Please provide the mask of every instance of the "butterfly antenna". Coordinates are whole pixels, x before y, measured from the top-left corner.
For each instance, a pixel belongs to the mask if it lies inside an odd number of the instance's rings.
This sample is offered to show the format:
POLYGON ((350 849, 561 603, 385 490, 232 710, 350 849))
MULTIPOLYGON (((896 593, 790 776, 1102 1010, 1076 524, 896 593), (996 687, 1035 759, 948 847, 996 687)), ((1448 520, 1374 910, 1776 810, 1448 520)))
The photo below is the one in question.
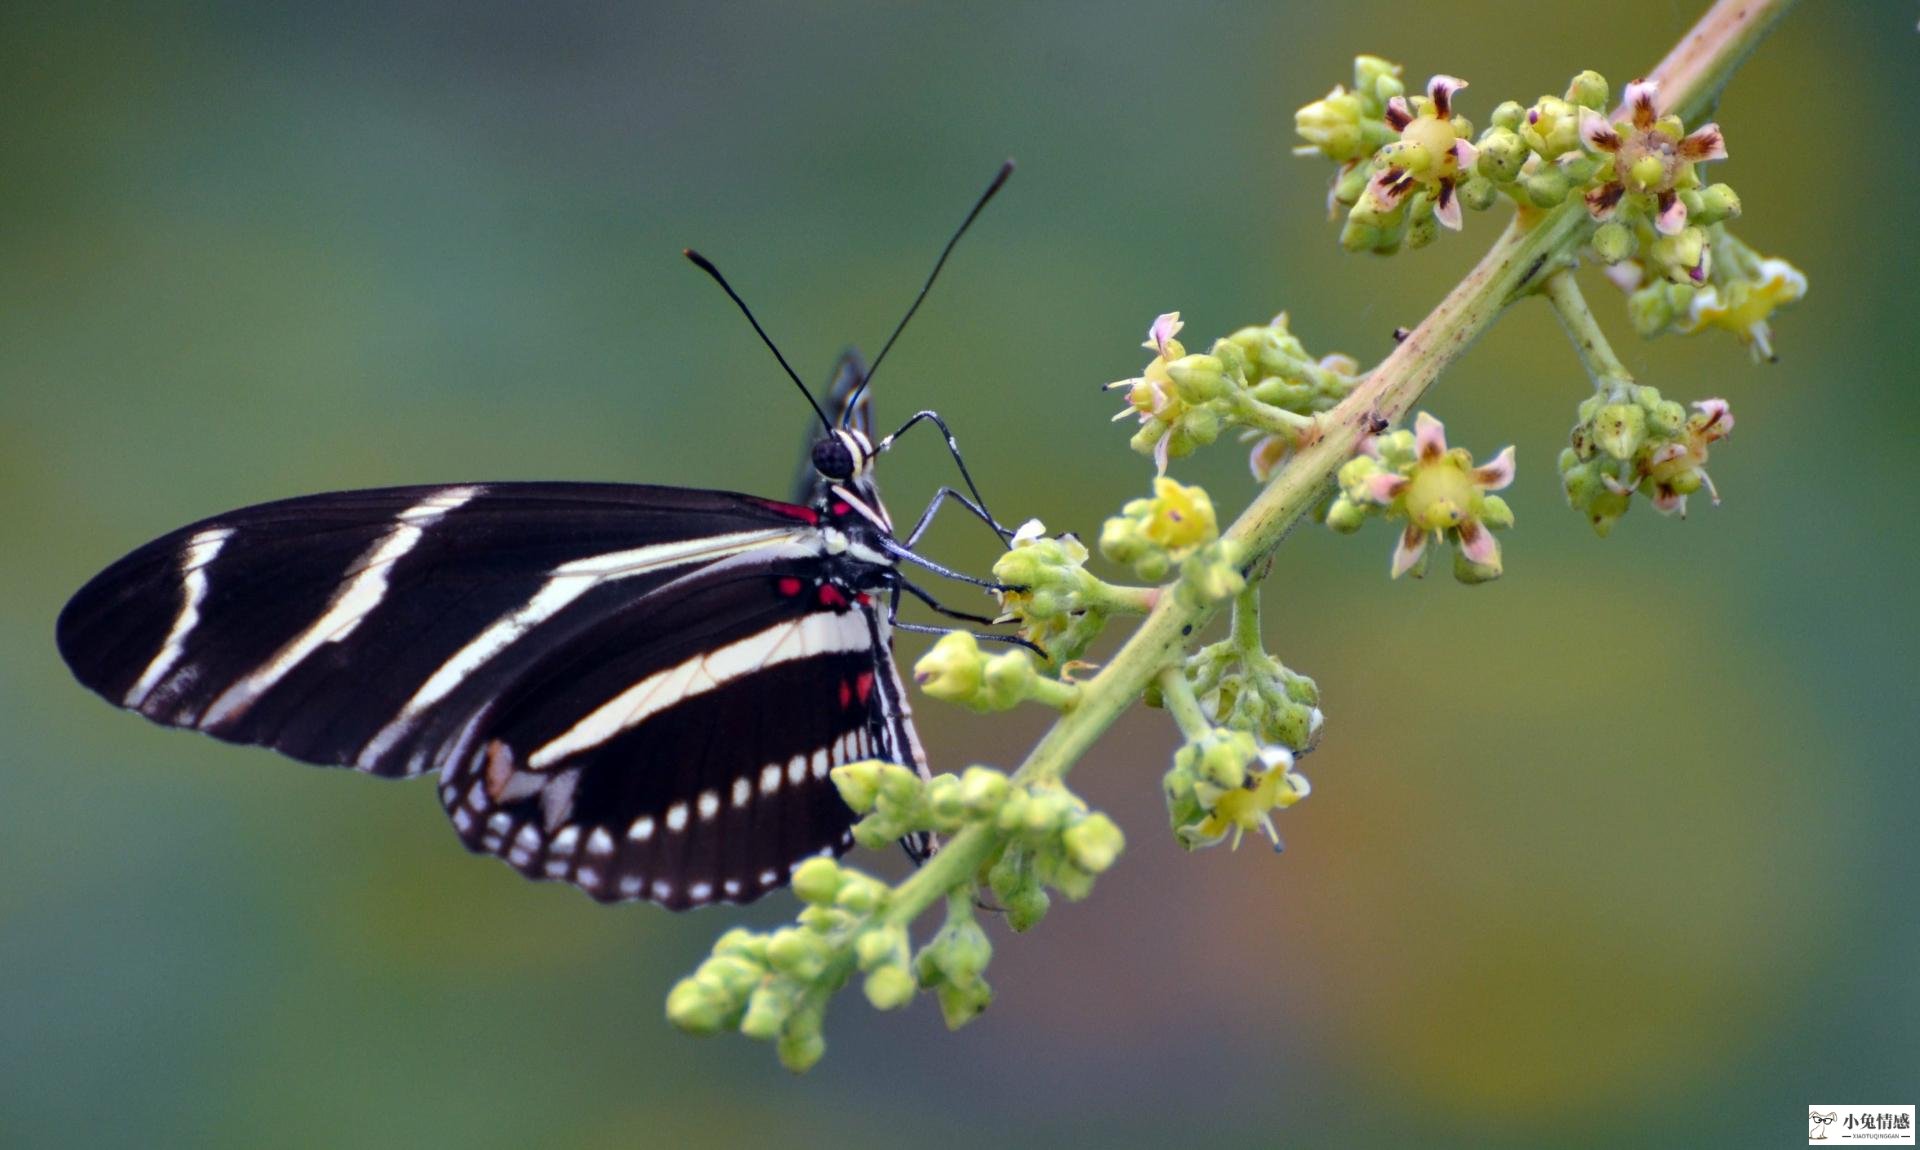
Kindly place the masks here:
POLYGON ((682 249, 685 257, 707 274, 719 285, 738 307, 789 377, 800 390, 829 433, 834 430, 834 426, 811 392, 785 359, 783 355, 740 296, 731 286, 714 264, 694 249, 682 249))
POLYGON ((925 298, 955 246, 987 204, 1005 183, 1014 170, 1015 164, 1009 159, 1000 168, 990 184, 977 200, 965 218, 947 242, 933 268, 913 302, 870 366, 865 379, 850 398, 844 410, 850 412, 886 356, 925 298))

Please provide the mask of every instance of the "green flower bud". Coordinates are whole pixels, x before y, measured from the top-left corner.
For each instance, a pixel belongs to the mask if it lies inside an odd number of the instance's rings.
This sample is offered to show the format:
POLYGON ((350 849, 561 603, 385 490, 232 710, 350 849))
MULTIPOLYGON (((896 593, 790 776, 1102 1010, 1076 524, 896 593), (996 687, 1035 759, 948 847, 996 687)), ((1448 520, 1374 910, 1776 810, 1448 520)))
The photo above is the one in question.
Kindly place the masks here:
POLYGON ((1541 208, 1551 208, 1559 205, 1573 192, 1577 185, 1565 170, 1557 166, 1546 166, 1534 172, 1522 176, 1518 182, 1530 203, 1541 208))
POLYGON ((973 634, 963 631, 952 631, 941 637, 915 665, 915 680, 926 693, 936 698, 958 701, 978 692, 982 680, 984 657, 973 634))
POLYGON ((1599 73, 1590 70, 1579 73, 1572 79, 1565 97, 1568 103, 1605 113, 1609 101, 1610 91, 1607 80, 1599 73))
POLYGON ((1371 94, 1376 101, 1383 105, 1387 100, 1404 93, 1404 85, 1401 80, 1402 67, 1378 56, 1360 55, 1354 60, 1354 87, 1357 91, 1371 94))
POLYGON ((1048 867, 1046 878, 1051 885, 1072 901, 1081 901, 1091 893, 1094 876, 1063 860, 1059 860, 1048 867))
POLYGON ((1481 520, 1486 527, 1496 530, 1504 530, 1513 526, 1515 518, 1510 507, 1504 499, 1497 495, 1488 494, 1483 497, 1481 520))
POLYGON ((877 790, 877 804, 883 809, 890 804, 899 807, 911 806, 919 800, 925 784, 915 770, 896 764, 882 762, 880 766, 877 790))
POLYGON ((739 1025, 740 1032, 750 1038, 766 1041, 772 1041, 781 1034, 788 1021, 800 1004, 801 996, 798 987, 787 980, 773 979, 763 983, 753 991, 739 1025))
POLYGON ((878 911, 887 901, 889 889, 886 885, 868 876, 853 872, 849 872, 834 901, 836 906, 854 916, 867 917, 878 911))
POLYGON ((975 766, 967 768, 960 778, 960 802, 969 814, 977 817, 995 814, 1006 799, 1010 783, 1004 773, 984 767, 975 766))
POLYGON ((1505 126, 1491 128, 1479 141, 1475 168, 1480 175, 1496 183, 1509 183, 1518 178, 1530 152, 1525 142, 1517 132, 1505 126))
POLYGON ((1168 372, 1183 400, 1190 404, 1200 404, 1225 395, 1230 387, 1223 363, 1218 357, 1211 355, 1195 354, 1186 356, 1169 364, 1168 372))
MULTIPOLYGON (((831 935, 852 925, 852 917, 838 907, 808 905, 796 916, 798 925, 818 935, 831 935)), ((893 835, 879 840, 872 850, 889 845, 900 835, 893 835)), ((865 824, 856 824, 856 839, 859 826, 865 824)))
POLYGON ((777 1054, 783 1066, 793 1073, 803 1073, 817 1063, 824 1056, 826 1045, 818 1021, 808 1026, 793 1028, 781 1035, 776 1047, 777 1054))
POLYGON ((1364 524, 1368 511, 1368 505, 1358 504, 1343 495, 1334 500, 1328 507, 1325 517, 1326 526, 1340 533, 1347 534, 1355 532, 1364 524))
POLYGON ((909 939, 905 928, 898 926, 872 926, 862 931, 855 940, 855 955, 859 968, 864 971, 871 971, 886 965, 904 966, 909 960, 909 939))
POLYGON ((1182 763, 1182 755, 1186 756, 1185 765, 1196 779, 1203 780, 1222 790, 1228 790, 1244 786, 1247 764, 1253 760, 1257 752, 1257 744, 1249 732, 1216 729, 1189 744, 1176 754, 1176 764, 1182 763))
POLYGON ((926 786, 926 806, 934 829, 944 832, 951 832, 958 829, 967 813, 961 795, 961 781, 959 776, 944 774, 933 778, 926 786))
POLYGON ((1674 322, 1676 311, 1665 283, 1654 283, 1633 292, 1629 295, 1627 303, 1628 316, 1637 333, 1644 337, 1650 338, 1667 329, 1674 322))
POLYGON ((732 1025, 735 1008, 733 1003, 709 987, 690 977, 681 980, 672 988, 667 999, 666 1010, 669 1021, 678 1028, 692 1034, 714 1034, 732 1025))
POLYGON ((1606 263, 1613 264, 1631 257, 1636 251, 1635 239, 1631 230, 1621 223, 1613 221, 1599 226, 1592 235, 1591 244, 1596 255, 1606 263))
POLYGON ((877 792, 881 763, 874 760, 866 760, 833 768, 830 777, 842 799, 852 811, 863 815, 872 809, 877 792))
POLYGON ((1468 559, 1463 551, 1455 550, 1453 554, 1453 573, 1457 581, 1463 584, 1472 585, 1488 582, 1498 579, 1503 574, 1503 563, 1500 555, 1497 551, 1489 563, 1476 563, 1468 559))
POLYGON ((1593 421, 1593 436, 1596 443, 1616 459, 1627 460, 1638 450, 1646 435, 1646 413, 1638 404, 1621 403, 1604 406, 1593 421))
POLYGON ((822 973, 831 957, 831 946, 821 937, 811 932, 795 928, 784 928, 774 932, 769 941, 767 953, 769 964, 777 971, 802 982, 812 981, 822 973))
POLYGON ((1705 229, 1690 225, 1677 234, 1658 236, 1649 249, 1649 263, 1675 284, 1691 287, 1710 271, 1710 255, 1705 229))
POLYGON ((1068 856, 1076 866, 1092 874, 1104 873, 1115 861, 1124 846, 1124 836, 1118 827, 1104 815, 1095 813, 1067 828, 1063 833, 1062 840, 1068 856))
POLYGON ((866 997, 875 1008, 883 1011, 900 1008, 911 1002, 916 990, 915 980, 905 967, 897 965, 886 965, 874 969, 865 980, 863 986, 866 997))
POLYGON ((745 928, 736 927, 725 932, 716 942, 713 948, 714 961, 723 958, 738 958, 753 963, 764 962, 765 938, 745 928))
MULTIPOLYGON (((834 859, 823 857, 807 859, 794 873, 790 882, 795 895, 805 902, 814 905, 831 905, 838 894, 843 882, 841 867, 834 859)), ((843 767, 835 771, 836 783, 840 771, 848 769, 843 767)), ((840 789, 845 796, 845 787, 840 789)))
POLYGON ((1006 912, 1008 926, 1017 933, 1023 933, 1039 923, 1048 910, 1051 901, 1033 873, 1032 858, 1026 848, 1017 842, 1008 845, 990 869, 988 876, 990 888, 1006 912))
POLYGON ((1740 199, 1731 187, 1724 183, 1718 183, 1698 191, 1697 203, 1689 204, 1691 221, 1702 226, 1708 226, 1738 218, 1741 214, 1742 208, 1740 199))
POLYGON ((1580 147, 1578 124, 1578 107, 1564 100, 1548 96, 1543 98, 1527 111, 1520 126, 1516 129, 1526 143, 1545 160, 1552 160, 1565 153, 1580 147))
POLYGON ((1656 435, 1669 438, 1676 436, 1686 425, 1688 417, 1684 405, 1675 401, 1661 401, 1655 392, 1650 405, 1645 393, 1653 389, 1642 389, 1642 405, 1648 407, 1648 425, 1651 432, 1656 435))
POLYGON ((1458 192, 1462 205, 1468 209, 1478 211, 1486 210, 1497 200, 1498 193, 1492 182, 1483 176, 1476 176, 1469 178, 1459 186, 1458 192))
POLYGON ((956 700, 976 711, 983 712, 1011 709, 1029 696, 1037 676, 1032 653, 1021 647, 987 659, 981 689, 970 699, 956 700))
MULTIPOLYGON (((1407 233, 1407 213, 1404 205, 1384 214, 1374 211, 1371 207, 1371 198, 1362 194, 1355 202, 1343 226, 1339 239, 1341 246, 1349 252, 1372 252, 1380 254, 1393 254, 1405 244, 1407 233)), ((1364 180, 1359 186, 1364 189, 1364 180)))
POLYGON ((1410 211, 1409 220, 1405 233, 1405 242, 1408 247, 1415 250, 1421 249, 1430 244, 1438 237, 1439 225, 1429 205, 1426 210, 1415 213, 1410 211))
POLYGON ((1525 121, 1526 109, 1516 101, 1508 100, 1497 106, 1491 116, 1491 123, 1499 128, 1517 133, 1520 127, 1525 121))
POLYGON ((991 1002, 991 990, 983 980, 964 986, 943 983, 937 990, 936 994, 944 1020, 950 1030, 957 1030, 982 1012, 991 1002))
POLYGON ((854 824, 852 829, 856 843, 864 849, 873 850, 883 849, 903 835, 906 828, 896 826, 893 822, 875 815, 871 815, 854 824))

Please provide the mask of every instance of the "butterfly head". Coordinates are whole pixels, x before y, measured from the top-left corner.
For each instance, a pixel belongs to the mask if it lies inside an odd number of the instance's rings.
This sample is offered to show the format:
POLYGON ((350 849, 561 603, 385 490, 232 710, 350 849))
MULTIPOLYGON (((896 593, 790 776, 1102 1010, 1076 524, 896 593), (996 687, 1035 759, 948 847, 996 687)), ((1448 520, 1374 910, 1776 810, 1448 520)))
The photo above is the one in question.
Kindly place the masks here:
POLYGON ((832 482, 843 483, 864 477, 870 469, 877 452, 872 442, 864 432, 856 429, 839 428, 816 441, 811 452, 812 467, 821 478, 832 482))

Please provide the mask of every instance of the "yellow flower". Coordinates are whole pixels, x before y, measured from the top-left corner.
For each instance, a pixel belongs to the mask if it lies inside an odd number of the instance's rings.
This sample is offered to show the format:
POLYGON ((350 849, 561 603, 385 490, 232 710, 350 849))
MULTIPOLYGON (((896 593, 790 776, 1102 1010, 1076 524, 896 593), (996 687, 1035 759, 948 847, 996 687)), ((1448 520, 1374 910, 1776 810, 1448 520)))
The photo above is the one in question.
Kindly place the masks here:
POLYGON ((1806 294, 1807 282, 1805 274, 1784 259, 1770 258, 1759 262, 1757 279, 1740 278, 1702 288, 1694 295, 1687 312, 1679 322, 1679 330, 1690 334, 1708 327, 1719 327, 1734 333, 1750 346, 1756 359, 1774 359, 1768 319, 1776 309, 1799 300, 1806 294))
POLYGON ((1237 849, 1245 832, 1255 830, 1263 831, 1278 849, 1281 840, 1271 818, 1271 811, 1290 807, 1310 794, 1310 785, 1306 777, 1293 771, 1294 756, 1283 748, 1267 746, 1259 752, 1260 769, 1249 774, 1246 785, 1226 790, 1212 804, 1210 813, 1195 826, 1190 836, 1195 845, 1213 845, 1231 835, 1233 847, 1237 849))
POLYGON ((1185 486, 1163 476, 1154 480, 1155 492, 1143 530, 1147 538, 1171 551, 1182 551, 1210 543, 1218 534, 1217 522, 1210 498, 1202 488, 1185 486))

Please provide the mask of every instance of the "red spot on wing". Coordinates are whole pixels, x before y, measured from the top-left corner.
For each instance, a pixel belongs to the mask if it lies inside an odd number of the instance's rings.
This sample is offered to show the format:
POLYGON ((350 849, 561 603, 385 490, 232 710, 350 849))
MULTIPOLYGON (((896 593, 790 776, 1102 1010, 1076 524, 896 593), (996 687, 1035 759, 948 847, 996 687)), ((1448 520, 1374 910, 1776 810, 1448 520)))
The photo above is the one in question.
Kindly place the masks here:
POLYGON ((851 513, 851 509, 850 505, 842 501, 837 501, 832 504, 832 513, 837 517, 845 517, 851 513))
POLYGON ((811 525, 818 525, 819 517, 815 511, 807 507, 768 499, 752 498, 751 502, 784 517, 811 525))
MULTIPOLYGON (((843 709, 851 706, 854 693, 852 685, 843 679, 839 684, 839 698, 840 704, 843 709)), ((861 699, 864 703, 864 694, 861 699)))
POLYGON ((829 583, 823 583, 820 587, 818 593, 819 602, 823 606, 830 607, 840 610, 846 609, 849 604, 845 593, 836 585, 829 583))
POLYGON ((780 578, 777 582, 777 589, 782 596, 791 597, 799 594, 802 587, 801 581, 798 577, 787 576, 780 578))
POLYGON ((857 676, 856 685, 856 691, 861 704, 866 704, 873 688, 874 676, 873 672, 862 672, 857 676))
POLYGON ((867 593, 861 592, 856 595, 856 602, 863 607, 872 605, 872 599, 867 593))

